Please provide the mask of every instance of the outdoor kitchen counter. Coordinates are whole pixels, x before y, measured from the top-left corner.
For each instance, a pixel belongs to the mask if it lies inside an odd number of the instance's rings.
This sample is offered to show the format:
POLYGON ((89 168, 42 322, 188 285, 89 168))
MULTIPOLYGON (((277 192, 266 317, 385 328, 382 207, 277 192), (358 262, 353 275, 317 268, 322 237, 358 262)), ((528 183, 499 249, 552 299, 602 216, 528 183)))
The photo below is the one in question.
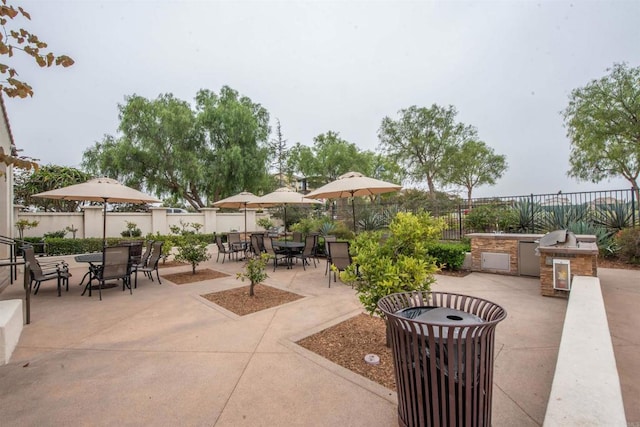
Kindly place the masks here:
MULTIPOLYGON (((526 241, 537 240, 541 238, 544 234, 530 234, 508 233, 470 233, 465 236, 473 239, 474 238, 490 239, 501 240, 511 240, 526 241)), ((576 235, 578 242, 595 242, 595 235, 576 235)))
MULTIPOLYGON (((542 253, 567 254, 598 254, 598 248, 596 242, 578 241, 577 246, 557 247, 556 246, 538 247, 538 251, 542 253)), ((578 239, 581 236, 577 236, 578 239)))

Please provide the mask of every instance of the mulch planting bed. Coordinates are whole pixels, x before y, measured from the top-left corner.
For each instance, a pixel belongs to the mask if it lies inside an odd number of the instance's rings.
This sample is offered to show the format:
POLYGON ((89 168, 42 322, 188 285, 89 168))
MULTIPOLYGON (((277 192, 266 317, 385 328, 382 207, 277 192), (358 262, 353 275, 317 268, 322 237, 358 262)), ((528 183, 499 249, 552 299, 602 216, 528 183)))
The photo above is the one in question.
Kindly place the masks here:
POLYGON ((365 377, 392 390, 396 390, 395 378, 393 370, 393 358, 391 349, 386 346, 386 327, 383 319, 365 314, 361 314, 301 340, 297 344, 339 365, 365 377), (376 365, 369 365, 364 359, 367 354, 374 354, 380 356, 380 363, 376 365))
POLYGON ((249 297, 249 286, 237 288, 201 295, 204 298, 236 314, 241 316, 274 307, 303 298, 303 296, 261 284, 254 285, 254 296, 249 297))
POLYGON ((224 273, 217 271, 209 269, 198 269, 194 275, 190 267, 188 271, 171 274, 162 274, 162 278, 170 281, 178 285, 182 285, 206 280, 216 279, 229 276, 229 274, 224 273))
POLYGON ((160 268, 167 268, 172 267, 185 266, 190 264, 188 264, 183 262, 179 262, 174 260, 170 261, 167 261, 163 263, 161 260, 158 264, 159 269, 160 268))

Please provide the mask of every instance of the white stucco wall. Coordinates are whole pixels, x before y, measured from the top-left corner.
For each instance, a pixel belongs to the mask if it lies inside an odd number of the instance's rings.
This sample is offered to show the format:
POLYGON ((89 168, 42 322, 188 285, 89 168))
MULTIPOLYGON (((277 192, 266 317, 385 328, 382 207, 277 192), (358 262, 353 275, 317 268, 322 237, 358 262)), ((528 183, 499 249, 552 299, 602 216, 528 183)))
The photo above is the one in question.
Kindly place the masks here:
MULTIPOLYGON (((199 232, 206 233, 226 233, 232 230, 244 230, 244 213, 240 212, 232 213, 220 213, 215 209, 210 209, 200 213, 167 214, 163 209, 155 209, 148 213, 125 213, 107 212, 106 237, 121 237, 121 232, 126 231, 126 221, 135 223, 144 236, 150 233, 171 234, 170 227, 174 225, 180 227, 180 220, 184 223, 196 223, 204 225, 199 232)), ((72 226, 78 229, 76 233, 76 238, 95 237, 102 237, 103 229, 103 210, 98 206, 85 207, 83 212, 73 213, 29 212, 18 212, 18 219, 26 219, 30 221, 38 221, 40 225, 24 232, 24 237, 40 237, 49 232, 64 230, 68 226, 72 226)), ((249 232, 264 230, 255 223, 258 219, 269 216, 269 214, 252 212, 247 214, 247 228, 249 232)), ((71 233, 67 233, 66 237, 72 237, 71 233)), ((274 224, 279 222, 274 219, 274 224)))

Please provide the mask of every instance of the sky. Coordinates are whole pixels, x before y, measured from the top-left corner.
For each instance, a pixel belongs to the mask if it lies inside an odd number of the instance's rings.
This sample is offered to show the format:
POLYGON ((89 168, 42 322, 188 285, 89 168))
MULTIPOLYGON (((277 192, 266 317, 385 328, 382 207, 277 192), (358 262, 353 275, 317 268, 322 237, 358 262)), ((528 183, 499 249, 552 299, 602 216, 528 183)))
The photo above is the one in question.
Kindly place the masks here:
POLYGON ((330 130, 362 149, 375 151, 379 146, 378 131, 383 117, 399 118, 399 110, 412 106, 453 105, 458 111, 457 121, 476 127, 480 139, 507 159, 509 169, 495 185, 476 188, 473 197, 485 197, 630 188, 628 181, 616 179, 595 184, 568 178, 570 145, 561 113, 567 107, 571 91, 603 76, 614 63, 625 62, 634 67, 640 66, 640 1, 414 1, 138 1, 8 1, 23 7, 32 17, 22 25, 48 43, 53 53, 70 55, 76 62, 71 68, 40 69, 24 57, 14 56, 11 63, 36 92, 31 99, 5 99, 15 143, 24 155, 40 159, 40 163, 80 167, 83 152, 107 135, 118 135, 118 105, 133 93, 153 100, 166 92, 191 103, 199 89, 218 91, 226 84, 266 108, 274 125, 278 118, 289 147, 298 142, 312 146, 314 137, 330 130))

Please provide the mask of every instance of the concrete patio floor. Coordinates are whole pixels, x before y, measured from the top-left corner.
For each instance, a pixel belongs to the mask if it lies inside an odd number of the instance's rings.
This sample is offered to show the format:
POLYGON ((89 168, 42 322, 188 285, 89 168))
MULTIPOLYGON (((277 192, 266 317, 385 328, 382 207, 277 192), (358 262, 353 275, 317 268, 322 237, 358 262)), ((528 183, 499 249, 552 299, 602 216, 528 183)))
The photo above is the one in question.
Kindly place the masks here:
MULTIPOLYGON (((306 297, 286 305, 241 317, 212 304, 198 295, 246 285, 234 278, 243 263, 209 261, 199 266, 232 274, 225 278, 181 285, 164 280, 162 286, 141 277, 133 295, 116 288, 103 291, 103 301, 80 295, 79 281, 87 267, 74 265, 69 292, 57 297, 54 283, 44 283, 38 295, 32 297, 32 323, 26 326, 9 364, 0 367, 0 419, 4 425, 117 425, 298 426, 396 426, 397 422, 395 393, 297 346, 294 341, 362 312, 362 307, 351 287, 337 283, 328 288, 323 262, 316 268, 270 271, 266 284, 300 294, 306 297)), ((479 296, 500 304, 508 311, 508 318, 497 327, 494 381, 493 424, 497 426, 533 426, 542 424, 554 372, 567 301, 539 296, 539 279, 473 273, 463 278, 439 275, 434 289, 479 296)), ((640 360, 637 356, 640 344, 639 272, 600 269, 601 278, 629 423, 640 422, 640 411, 634 403, 640 401, 640 360)), ((2 291, 0 299, 23 298, 23 291, 18 283, 2 291)), ((165 274, 190 269, 186 267, 160 269, 165 274)))

